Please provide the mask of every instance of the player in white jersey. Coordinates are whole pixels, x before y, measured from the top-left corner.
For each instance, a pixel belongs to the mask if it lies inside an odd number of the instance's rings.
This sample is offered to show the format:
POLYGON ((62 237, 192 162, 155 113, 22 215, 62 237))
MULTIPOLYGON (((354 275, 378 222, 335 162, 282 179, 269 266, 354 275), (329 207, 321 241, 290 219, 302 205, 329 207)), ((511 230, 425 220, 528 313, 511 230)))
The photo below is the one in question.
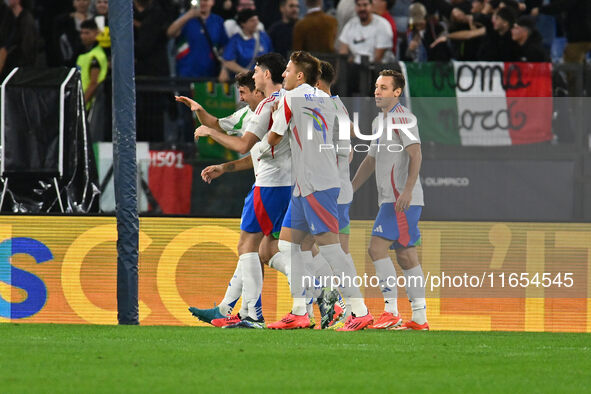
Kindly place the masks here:
MULTIPOLYGON (((306 311, 305 282, 306 265, 302 258, 301 243, 310 232, 319 246, 320 253, 327 261, 335 275, 353 279, 356 275, 355 267, 350 265, 340 245, 338 235, 338 218, 337 202, 340 186, 335 149, 319 149, 334 142, 338 135, 335 131, 335 113, 332 100, 327 94, 314 87, 320 74, 320 62, 307 52, 298 51, 293 53, 284 73, 284 88, 288 91, 282 99, 273 115, 273 124, 267 138, 268 146, 275 147, 282 141, 284 136, 289 137, 292 155, 292 176, 293 192, 287 213, 281 230, 279 246, 282 256, 291 267, 290 286, 294 299, 292 311, 281 320, 267 327, 275 329, 286 329, 303 328, 309 326, 309 317, 306 311)), ((362 329, 374 321, 366 307, 359 289, 352 286, 344 286, 342 290, 344 297, 351 302, 353 314, 348 323, 340 330, 351 330, 362 329)))
MULTIPOLYGON (((203 321, 219 327, 226 325, 227 317, 231 312, 237 301, 242 295, 243 301, 241 311, 237 316, 249 317, 248 328, 263 328, 261 295, 262 287, 262 274, 257 250, 253 253, 240 253, 244 248, 242 237, 239 246, 239 258, 236 270, 229 284, 223 300, 218 306, 210 309, 200 309, 193 307, 188 308, 192 314, 203 321)), ((247 123, 264 97, 263 93, 256 89, 253 80, 253 71, 237 75, 236 79, 241 101, 247 102, 248 106, 225 118, 218 119, 208 113, 195 101, 186 97, 176 97, 177 101, 182 102, 195 111, 202 124, 197 130, 205 128, 227 133, 242 135, 247 123)), ((229 172, 252 168, 252 162, 249 156, 224 165, 223 170, 218 176, 225 171, 229 172)), ((209 182, 217 176, 201 174, 205 181, 209 182)), ((237 319, 234 323, 238 323, 241 319, 237 319)))
POLYGON ((424 202, 422 189, 419 179, 419 172, 422 159, 419 132, 415 118, 409 110, 400 104, 399 98, 403 91, 405 83, 404 77, 400 72, 389 70, 382 70, 375 84, 375 97, 376 105, 381 111, 372 124, 373 135, 381 134, 379 138, 372 140, 368 154, 360 166, 353 180, 353 187, 356 192, 375 170, 378 192, 378 202, 380 209, 375 221, 370 242, 369 253, 376 270, 376 274, 380 279, 380 286, 385 302, 385 311, 370 328, 381 329, 401 329, 428 330, 423 272, 417 254, 416 247, 421 241, 418 223, 424 202), (397 307, 396 271, 388 254, 388 249, 395 249, 398 263, 402 269, 406 278, 406 291, 412 307, 412 319, 403 323, 397 307), (388 122, 393 122, 400 127, 388 133, 388 122))
MULTIPOLYGON (((340 181, 340 190, 337 201, 339 232, 339 239, 343 250, 352 264, 354 264, 349 249, 350 223, 349 212, 353 197, 353 190, 350 177, 350 163, 352 156, 351 139, 345 139, 343 140, 338 140, 338 146, 336 150, 337 158, 337 163, 340 181)), ((331 87, 337 77, 333 66, 328 61, 320 61, 321 65, 321 75, 316 86, 330 96, 333 100, 334 108, 338 118, 341 120, 348 120, 349 116, 348 112, 344 104, 338 95, 332 95, 331 91, 331 87)), ((334 305, 334 311, 328 311, 328 314, 332 314, 329 328, 336 329, 343 327, 346 320, 350 314, 350 304, 345 310, 342 299, 339 303, 334 305)), ((350 134, 352 133, 352 123, 350 134)))
MULTIPOLYGON (((286 66, 283 58, 274 52, 257 58, 253 79, 256 88, 264 92, 267 98, 258 105, 254 115, 244 129, 242 136, 230 136, 210 128, 202 127, 196 130, 195 136, 209 136, 227 148, 244 153, 250 149, 256 180, 251 191, 245 200, 241 223, 241 234, 238 250, 240 257, 257 255, 257 259, 267 262, 272 259, 273 254, 278 251, 277 238, 289 201, 291 189, 290 164, 290 152, 288 140, 265 155, 259 155, 258 142, 267 133, 271 123, 271 109, 275 100, 281 96, 282 69, 286 66)), ((255 283, 258 294, 256 305, 257 314, 253 317, 249 310, 249 316, 230 316, 224 321, 224 326, 233 327, 261 327, 263 323, 260 301, 260 292, 262 288, 262 270, 255 283)), ((220 170, 219 166, 213 166, 203 171, 203 177, 216 178, 220 170)), ((281 265, 276 262, 273 266, 281 271, 281 265)), ((248 283, 244 280, 245 293, 249 293, 247 287, 248 283)))

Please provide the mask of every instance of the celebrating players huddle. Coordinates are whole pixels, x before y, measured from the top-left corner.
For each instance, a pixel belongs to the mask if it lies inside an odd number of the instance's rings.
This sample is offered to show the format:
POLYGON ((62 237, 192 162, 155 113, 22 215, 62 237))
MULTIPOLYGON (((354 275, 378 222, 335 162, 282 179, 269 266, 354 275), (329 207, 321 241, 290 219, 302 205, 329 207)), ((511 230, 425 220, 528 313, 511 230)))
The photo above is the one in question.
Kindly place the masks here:
POLYGON ((248 105, 225 119, 218 119, 210 115, 196 102, 186 97, 175 97, 195 112, 202 125, 195 130, 195 137, 208 136, 229 149, 250 155, 241 159, 205 168, 201 174, 204 181, 209 182, 225 173, 254 168, 256 181, 245 200, 241 219, 237 266, 221 303, 212 309, 188 308, 195 317, 216 327, 233 328, 266 328, 262 311, 263 263, 286 275, 293 300, 292 310, 281 320, 266 326, 271 329, 317 328, 356 331, 366 328, 428 330, 423 274, 415 247, 420 241, 418 222, 423 204, 422 188, 418 180, 421 158, 419 132, 411 112, 398 102, 405 83, 402 73, 390 70, 383 70, 376 82, 375 101, 380 113, 372 124, 372 138, 368 153, 351 182, 349 166, 352 149, 350 136, 356 129, 339 97, 331 95, 330 88, 336 74, 330 63, 322 62, 305 51, 292 53, 287 66, 280 54, 270 53, 257 57, 254 71, 237 76, 240 99, 248 105), (374 171, 376 175, 380 208, 373 229, 369 248, 385 303, 384 312, 376 321, 369 312, 360 289, 353 284, 357 273, 349 248, 349 209, 353 196, 374 171), (406 288, 412 309, 412 319, 404 322, 397 308, 396 270, 388 254, 388 249, 395 249, 398 262, 407 278, 406 288), (314 319, 313 302, 318 304, 321 315, 319 326, 314 319), (327 286, 331 278, 342 278, 337 288, 327 286), (243 304, 238 314, 231 314, 240 296, 243 304), (384 142, 399 146, 400 150, 383 149, 384 142))

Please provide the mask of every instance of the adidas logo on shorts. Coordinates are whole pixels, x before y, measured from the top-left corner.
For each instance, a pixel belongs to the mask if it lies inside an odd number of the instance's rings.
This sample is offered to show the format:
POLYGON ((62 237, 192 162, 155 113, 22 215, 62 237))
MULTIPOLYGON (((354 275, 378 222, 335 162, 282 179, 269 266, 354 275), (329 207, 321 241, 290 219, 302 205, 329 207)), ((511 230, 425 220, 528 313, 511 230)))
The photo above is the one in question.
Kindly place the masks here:
POLYGON ((382 227, 381 225, 377 225, 379 226, 375 227, 373 231, 379 233, 383 233, 382 227))

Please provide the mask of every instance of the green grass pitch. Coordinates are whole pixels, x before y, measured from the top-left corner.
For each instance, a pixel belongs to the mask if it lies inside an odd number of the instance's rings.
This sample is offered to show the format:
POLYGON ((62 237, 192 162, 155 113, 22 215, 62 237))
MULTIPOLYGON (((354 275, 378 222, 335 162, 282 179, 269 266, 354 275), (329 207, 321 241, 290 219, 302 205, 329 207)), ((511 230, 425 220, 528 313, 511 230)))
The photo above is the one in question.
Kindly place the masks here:
POLYGON ((286 331, 256 330, 227 330, 215 328, 0 324, 0 391, 5 393, 20 392, 160 392, 164 393, 187 392, 267 392, 271 393, 288 392, 402 392, 411 393, 436 392, 589 392, 591 385, 591 334, 481 332, 420 332, 366 331, 350 333, 308 330, 286 331))

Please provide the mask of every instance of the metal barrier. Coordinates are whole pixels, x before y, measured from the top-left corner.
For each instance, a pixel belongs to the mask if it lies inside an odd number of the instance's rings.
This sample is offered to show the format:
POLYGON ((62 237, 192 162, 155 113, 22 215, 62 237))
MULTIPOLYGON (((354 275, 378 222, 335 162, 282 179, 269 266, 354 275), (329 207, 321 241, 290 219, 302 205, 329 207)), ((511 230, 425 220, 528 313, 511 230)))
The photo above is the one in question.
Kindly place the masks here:
MULTIPOLYGON (((423 141, 423 167, 421 173, 427 199, 423 217, 427 220, 503 220, 582 221, 591 219, 591 131, 589 127, 591 123, 591 97, 591 65, 555 64, 552 71, 553 125, 554 140, 530 145, 488 146, 455 146, 423 141), (504 197, 508 199, 504 210, 478 210, 478 200, 484 206, 504 197), (526 185, 525 193, 531 193, 530 197, 519 196, 510 210, 512 185, 526 185), (470 187, 445 183, 457 179, 470 182, 470 187), (483 182, 482 177, 491 177, 490 182, 483 182), (545 203, 536 204, 536 198, 545 203), (551 200, 555 208, 548 206, 551 200), (467 202, 474 203, 472 209, 467 202)), ((185 162, 194 166, 194 176, 191 209, 190 215, 219 217, 238 216, 245 193, 226 193, 223 182, 247 191, 251 177, 223 177, 216 186, 202 185, 198 174, 205 163, 200 161, 198 156, 185 157, 185 162), (214 204, 219 191, 226 198, 223 204, 214 204)), ((338 78, 333 89, 342 97, 373 97, 373 82, 381 70, 387 68, 399 68, 399 64, 371 65, 366 61, 360 66, 351 65, 345 56, 334 54, 315 54, 320 58, 336 66, 338 78)), ((172 94, 191 94, 193 79, 137 77, 137 94, 158 94, 167 98, 168 102, 163 102, 161 112, 166 112, 163 123, 165 128, 173 124, 176 109, 172 94)), ((365 202, 374 200, 375 187, 366 186, 359 193, 351 209, 352 219, 367 219, 375 216, 376 206, 365 202)), ((156 114, 155 106, 146 113, 146 124, 158 124, 150 119, 156 114)), ((351 170, 353 175, 364 155, 355 155, 351 170)), ((169 140, 171 146, 176 142, 169 140)))

